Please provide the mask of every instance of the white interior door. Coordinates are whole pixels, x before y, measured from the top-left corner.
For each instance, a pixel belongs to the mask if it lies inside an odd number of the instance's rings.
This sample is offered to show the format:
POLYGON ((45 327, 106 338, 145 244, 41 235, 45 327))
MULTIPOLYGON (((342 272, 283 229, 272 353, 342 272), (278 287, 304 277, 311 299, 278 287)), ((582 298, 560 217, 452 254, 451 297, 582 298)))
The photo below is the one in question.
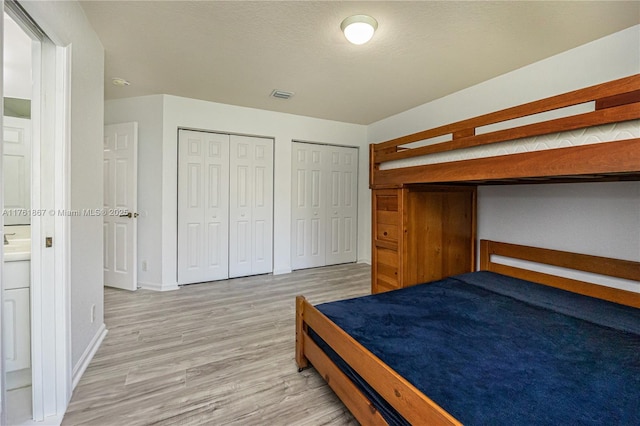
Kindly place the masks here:
POLYGON ((329 174, 327 181, 328 190, 327 203, 327 216, 328 220, 326 236, 326 265, 354 262, 357 260, 357 161, 358 152, 356 148, 333 146, 326 146, 329 174))
POLYGON ((357 251, 357 148, 294 142, 292 146, 292 269, 301 269, 356 261, 357 251))
POLYGON ((184 130, 179 130, 178 197, 178 284, 184 284, 211 281, 228 278, 229 264, 229 135, 214 133, 184 130))
POLYGON ((230 198, 229 207, 230 211, 229 248, 229 278, 273 272, 273 139, 231 135, 230 140, 230 198))
POLYGON ((4 215, 4 225, 25 224, 30 223, 30 215, 17 213, 21 211, 27 212, 30 208, 31 180, 31 120, 5 116, 3 120, 3 151, 4 183, 4 205, 5 211, 12 211, 16 213, 4 215))
POLYGON ((104 222, 104 285, 129 290, 136 290, 137 286, 137 138, 138 131, 137 123, 133 122, 105 126, 104 139, 104 204, 103 208, 104 222))
POLYGON ((323 219, 326 209, 324 183, 326 177, 324 156, 326 155, 323 145, 294 142, 292 146, 293 153, 292 158, 293 163, 292 192, 293 205, 292 214, 292 238, 293 244, 292 269, 300 269, 321 266, 325 265, 326 258, 325 253, 325 223, 323 219))

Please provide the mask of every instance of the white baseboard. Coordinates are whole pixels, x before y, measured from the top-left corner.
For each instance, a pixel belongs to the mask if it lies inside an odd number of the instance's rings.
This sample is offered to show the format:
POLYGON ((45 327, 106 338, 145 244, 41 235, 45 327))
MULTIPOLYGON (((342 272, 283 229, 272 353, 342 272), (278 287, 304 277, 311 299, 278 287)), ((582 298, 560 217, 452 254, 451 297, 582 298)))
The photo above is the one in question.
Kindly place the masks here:
POLYGON ((100 327, 88 346, 73 369, 72 378, 72 390, 75 388, 84 373, 108 332, 104 323, 100 327))
POLYGON ((289 269, 278 269, 273 271, 273 275, 278 275, 287 274, 292 272, 292 269, 288 268, 289 269))
POLYGON ((138 286, 143 289, 155 291, 172 291, 179 290, 180 288, 177 284, 165 285, 157 283, 150 283, 142 282, 138 281, 138 286))
POLYGON ((358 258, 357 263, 362 263, 366 264, 371 265, 371 259, 359 259, 358 258))

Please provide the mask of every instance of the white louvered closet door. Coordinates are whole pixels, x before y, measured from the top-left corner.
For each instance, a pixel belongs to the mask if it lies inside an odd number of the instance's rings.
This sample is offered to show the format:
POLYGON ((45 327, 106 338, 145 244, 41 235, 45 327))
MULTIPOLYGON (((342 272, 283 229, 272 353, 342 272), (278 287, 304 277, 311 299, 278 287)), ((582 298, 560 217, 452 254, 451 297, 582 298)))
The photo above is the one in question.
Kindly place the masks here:
POLYGON ((231 135, 230 140, 230 191, 229 278, 267 273, 272 272, 273 268, 273 139, 231 135))
POLYGON ((229 135, 195 131, 179 130, 178 197, 178 284, 184 284, 210 281, 228 278, 229 264, 228 250, 229 240, 229 135))
POLYGON ((301 269, 356 261, 357 247, 357 148, 294 142, 292 148, 292 269, 301 269))

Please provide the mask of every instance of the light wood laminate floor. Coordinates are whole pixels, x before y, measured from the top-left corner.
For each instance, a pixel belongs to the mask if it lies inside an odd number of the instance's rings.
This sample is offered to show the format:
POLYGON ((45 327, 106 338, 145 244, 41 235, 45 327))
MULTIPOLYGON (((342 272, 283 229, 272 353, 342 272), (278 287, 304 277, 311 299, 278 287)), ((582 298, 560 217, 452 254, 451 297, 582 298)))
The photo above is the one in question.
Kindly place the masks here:
POLYGON ((294 359, 295 333, 295 296, 302 293, 313 304, 363 295, 370 293, 370 267, 362 264, 350 264, 298 271, 280 276, 265 275, 186 286, 175 292, 156 292, 141 290, 130 292, 105 288, 105 321, 109 332, 74 392, 62 425, 222 425, 231 424, 254 425, 337 425, 356 424, 354 419, 313 368, 298 374, 294 359))

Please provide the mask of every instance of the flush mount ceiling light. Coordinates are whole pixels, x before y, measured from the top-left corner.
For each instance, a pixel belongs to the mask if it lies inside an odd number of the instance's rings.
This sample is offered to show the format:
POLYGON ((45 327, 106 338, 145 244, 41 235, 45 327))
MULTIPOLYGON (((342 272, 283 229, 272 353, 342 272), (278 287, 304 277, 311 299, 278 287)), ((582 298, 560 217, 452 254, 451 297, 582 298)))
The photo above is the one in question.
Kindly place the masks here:
POLYGON ((130 82, 125 79, 117 77, 113 78, 112 79, 112 84, 116 86, 122 87, 129 86, 130 84, 130 82))
POLYGON ((366 43, 373 37, 374 33, 377 28, 378 24, 376 20, 370 16, 366 15, 355 15, 349 17, 342 21, 341 25, 341 29, 348 41, 354 44, 359 45, 366 43))

